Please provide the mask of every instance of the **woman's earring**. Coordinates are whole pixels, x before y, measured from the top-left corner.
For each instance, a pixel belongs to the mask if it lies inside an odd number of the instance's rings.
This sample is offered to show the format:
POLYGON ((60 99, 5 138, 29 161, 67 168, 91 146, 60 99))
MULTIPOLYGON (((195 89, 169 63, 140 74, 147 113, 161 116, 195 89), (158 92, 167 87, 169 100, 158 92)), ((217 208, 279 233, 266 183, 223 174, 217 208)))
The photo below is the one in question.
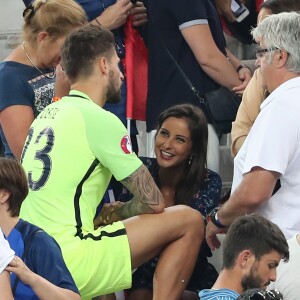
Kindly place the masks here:
POLYGON ((189 160, 188 165, 191 165, 193 157, 191 154, 189 160))

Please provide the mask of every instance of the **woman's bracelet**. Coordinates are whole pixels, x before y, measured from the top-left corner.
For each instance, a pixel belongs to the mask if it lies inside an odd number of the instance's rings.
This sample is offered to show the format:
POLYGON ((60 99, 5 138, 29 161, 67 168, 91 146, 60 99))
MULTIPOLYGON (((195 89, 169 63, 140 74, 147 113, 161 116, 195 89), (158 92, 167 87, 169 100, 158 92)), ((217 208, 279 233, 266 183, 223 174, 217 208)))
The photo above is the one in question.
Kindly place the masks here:
POLYGON ((98 25, 102 27, 102 25, 98 20, 97 18, 99 17, 97 17, 94 19, 98 25))

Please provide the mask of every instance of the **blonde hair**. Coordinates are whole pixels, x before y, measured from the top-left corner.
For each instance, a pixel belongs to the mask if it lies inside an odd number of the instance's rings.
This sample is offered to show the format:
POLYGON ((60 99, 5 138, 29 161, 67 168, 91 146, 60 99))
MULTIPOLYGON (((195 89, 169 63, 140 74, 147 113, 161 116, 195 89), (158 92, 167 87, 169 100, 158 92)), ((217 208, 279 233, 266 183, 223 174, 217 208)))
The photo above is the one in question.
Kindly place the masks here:
POLYGON ((73 0, 36 0, 33 4, 29 5, 24 11, 23 15, 24 19, 24 24, 23 28, 24 39, 30 43, 34 43, 36 40, 39 33, 44 31, 48 33, 50 38, 54 40, 66 35, 75 28, 82 26, 87 23, 87 17, 82 7, 73 0))

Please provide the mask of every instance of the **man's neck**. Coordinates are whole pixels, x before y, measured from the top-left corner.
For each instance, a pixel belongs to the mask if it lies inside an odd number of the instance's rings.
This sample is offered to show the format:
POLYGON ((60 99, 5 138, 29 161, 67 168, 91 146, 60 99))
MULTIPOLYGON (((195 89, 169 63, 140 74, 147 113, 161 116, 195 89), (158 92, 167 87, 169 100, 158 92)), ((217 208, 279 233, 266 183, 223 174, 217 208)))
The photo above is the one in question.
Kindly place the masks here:
POLYGON ((237 293, 242 294, 244 291, 240 283, 241 281, 240 274, 237 274, 234 270, 230 270, 222 269, 215 283, 212 288, 213 289, 228 289, 237 292, 237 293))
POLYGON ((270 93, 274 91, 277 88, 286 82, 292 79, 300 77, 300 75, 292 72, 282 72, 284 73, 280 73, 273 82, 273 87, 271 89, 270 93))
POLYGON ((88 80, 84 81, 79 81, 71 85, 71 90, 77 90, 81 92, 86 94, 93 102, 102 107, 103 107, 106 101, 105 98, 104 87, 99 85, 96 81, 91 80, 88 80))

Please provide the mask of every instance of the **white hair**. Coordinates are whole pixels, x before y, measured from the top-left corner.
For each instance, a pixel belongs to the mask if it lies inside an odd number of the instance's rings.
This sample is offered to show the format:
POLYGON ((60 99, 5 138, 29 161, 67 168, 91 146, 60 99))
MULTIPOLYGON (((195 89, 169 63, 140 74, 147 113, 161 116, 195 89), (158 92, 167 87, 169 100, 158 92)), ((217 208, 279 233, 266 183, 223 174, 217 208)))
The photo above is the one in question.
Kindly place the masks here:
POLYGON ((255 40, 263 40, 264 44, 268 49, 273 48, 277 48, 281 50, 285 50, 288 54, 288 58, 286 63, 286 67, 288 71, 300 74, 300 13, 294 12, 284 12, 277 14, 271 15, 266 18, 257 25, 251 32, 255 40))

